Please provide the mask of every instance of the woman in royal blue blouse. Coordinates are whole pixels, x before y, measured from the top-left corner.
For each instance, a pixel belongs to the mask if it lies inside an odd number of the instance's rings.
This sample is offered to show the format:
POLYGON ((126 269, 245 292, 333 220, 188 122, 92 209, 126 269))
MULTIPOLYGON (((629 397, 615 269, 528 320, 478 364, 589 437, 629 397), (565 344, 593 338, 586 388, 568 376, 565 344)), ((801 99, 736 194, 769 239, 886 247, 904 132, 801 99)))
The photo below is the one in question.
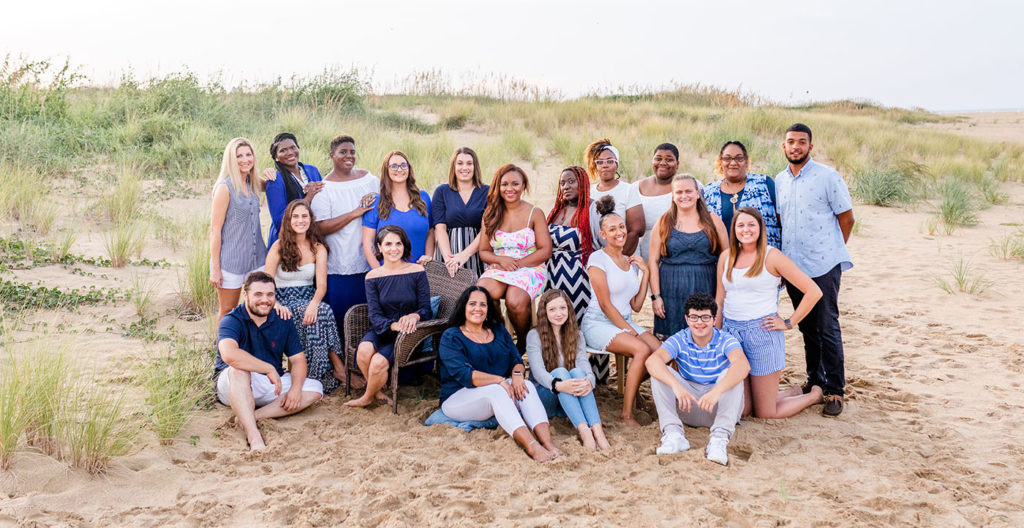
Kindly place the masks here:
POLYGON ((384 262, 366 275, 365 288, 371 329, 366 333, 357 349, 356 362, 366 381, 366 389, 362 397, 345 403, 351 407, 365 407, 378 399, 390 403, 390 398, 381 391, 386 382, 389 369, 394 360, 394 344, 399 334, 414 332, 417 322, 430 319, 431 315, 429 283, 423 266, 408 262, 410 255, 410 242, 404 231, 396 225, 386 225, 377 232, 375 245, 377 257, 384 262))
POLYGON ((441 409, 446 416, 457 421, 482 421, 495 416, 499 424, 535 460, 543 462, 564 455, 552 440, 546 413, 535 386, 525 378, 522 358, 503 324, 496 305, 485 288, 472 285, 464 291, 457 302, 450 322, 451 328, 445 331, 440 342, 441 374, 442 387, 440 393, 441 409))
POLYGON ((419 189, 415 180, 413 168, 406 155, 398 150, 389 152, 382 163, 379 194, 363 217, 363 251, 370 268, 377 268, 381 264, 374 251, 374 240, 378 230, 387 225, 395 225, 401 227, 409 238, 410 261, 421 264, 432 259, 434 252, 434 232, 430 222, 431 197, 427 192, 419 189))
POLYGON ((264 171, 267 203, 271 218, 271 225, 268 236, 267 246, 271 247, 278 237, 284 210, 288 204, 297 199, 305 200, 309 204, 317 193, 323 188, 322 177, 317 167, 299 162, 299 147, 296 136, 287 132, 276 135, 270 147, 270 153, 277 169, 268 168, 264 171))
POLYGON ((484 272, 483 264, 478 255, 480 239, 479 235, 483 213, 485 208, 489 186, 482 183, 481 170, 477 155, 472 148, 462 147, 455 150, 451 160, 448 183, 439 184, 434 192, 431 204, 431 223, 434 228, 437 251, 434 259, 442 259, 452 274, 460 267, 465 266, 475 271, 478 276, 484 272))

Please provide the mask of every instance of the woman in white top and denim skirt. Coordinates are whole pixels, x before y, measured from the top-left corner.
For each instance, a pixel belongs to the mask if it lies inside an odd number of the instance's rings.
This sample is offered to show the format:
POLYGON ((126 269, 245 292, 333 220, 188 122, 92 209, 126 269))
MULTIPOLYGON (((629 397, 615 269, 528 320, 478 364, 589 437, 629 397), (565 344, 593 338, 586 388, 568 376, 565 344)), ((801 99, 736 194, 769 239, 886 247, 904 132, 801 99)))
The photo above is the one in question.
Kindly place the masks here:
POLYGON ((798 385, 779 391, 779 373, 785 366, 785 340, 783 332, 792 328, 807 315, 821 296, 821 292, 817 285, 780 251, 767 245, 764 221, 757 209, 744 207, 737 210, 732 222, 729 251, 723 252, 718 263, 718 286, 716 300, 721 308, 717 325, 739 341, 750 365, 750 374, 745 391, 745 413, 752 409, 758 418, 784 418, 794 415, 810 405, 822 402, 822 387, 810 386, 805 391, 798 385), (778 294, 783 278, 804 293, 804 298, 789 319, 781 319, 778 314, 778 294))

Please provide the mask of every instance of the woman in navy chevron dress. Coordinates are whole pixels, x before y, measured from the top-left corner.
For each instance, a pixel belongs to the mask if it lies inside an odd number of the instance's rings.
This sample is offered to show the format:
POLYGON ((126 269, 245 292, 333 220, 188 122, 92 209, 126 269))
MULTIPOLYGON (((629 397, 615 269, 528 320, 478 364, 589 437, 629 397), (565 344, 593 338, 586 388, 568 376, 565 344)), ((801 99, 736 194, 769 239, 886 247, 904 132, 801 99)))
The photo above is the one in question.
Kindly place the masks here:
MULTIPOLYGON (((593 204, 589 196, 590 186, 586 171, 580 166, 571 166, 561 172, 554 206, 548 217, 548 225, 553 245, 553 253, 547 264, 548 281, 544 289, 558 289, 566 293, 572 303, 578 325, 588 306, 591 295, 590 283, 584 264, 594 250, 591 216, 593 204)), ((608 355, 593 355, 590 359, 599 383, 606 381, 609 373, 608 355)))
POLYGON ((561 173, 554 207, 548 216, 548 225, 553 244, 553 253, 547 264, 548 281, 545 289, 559 289, 567 294, 572 303, 578 323, 582 318, 591 296, 589 280, 583 264, 593 250, 592 234, 590 227, 590 210, 589 186, 586 173, 581 167, 574 166, 566 169, 561 173))

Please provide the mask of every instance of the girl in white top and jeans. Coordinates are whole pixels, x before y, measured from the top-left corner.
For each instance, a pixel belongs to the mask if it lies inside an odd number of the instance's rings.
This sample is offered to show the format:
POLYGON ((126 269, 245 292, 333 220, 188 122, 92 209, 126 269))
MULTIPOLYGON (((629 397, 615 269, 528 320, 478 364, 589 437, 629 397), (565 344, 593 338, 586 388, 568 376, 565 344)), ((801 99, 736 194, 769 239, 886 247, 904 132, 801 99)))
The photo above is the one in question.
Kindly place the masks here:
POLYGON ((779 373, 785 365, 785 340, 783 332, 792 328, 809 313, 822 294, 817 285, 780 251, 767 245, 764 220, 756 208, 744 207, 737 210, 732 220, 729 251, 722 252, 718 266, 718 286, 716 300, 720 308, 716 325, 739 341, 750 364, 750 376, 746 382, 744 415, 752 409, 758 418, 784 418, 794 415, 809 406, 822 401, 822 387, 810 386, 805 389, 795 386, 779 391, 779 373), (789 320, 778 317, 778 294, 782 277, 805 294, 789 320))
POLYGON ((632 357, 625 383, 622 419, 627 425, 639 427, 633 417, 633 407, 640 384, 646 374, 645 359, 662 344, 651 332, 632 321, 631 313, 641 309, 648 290, 649 275, 646 262, 639 256, 628 257, 622 252, 626 239, 626 223, 614 210, 614 200, 607 196, 597 202, 597 212, 602 215, 600 221, 601 235, 608 243, 607 247, 591 254, 587 266, 592 288, 592 299, 580 325, 589 347, 632 357))

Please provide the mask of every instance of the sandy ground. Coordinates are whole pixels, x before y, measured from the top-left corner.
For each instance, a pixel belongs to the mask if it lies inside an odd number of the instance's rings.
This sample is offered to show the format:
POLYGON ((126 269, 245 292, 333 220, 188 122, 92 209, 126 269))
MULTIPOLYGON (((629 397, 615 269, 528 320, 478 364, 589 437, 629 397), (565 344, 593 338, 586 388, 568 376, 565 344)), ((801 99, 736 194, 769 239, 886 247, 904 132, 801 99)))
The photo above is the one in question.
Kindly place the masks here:
MULTIPOLYGON (((260 524, 311 526, 581 526, 596 523, 607 526, 1024 526, 1024 449, 1018 420, 1024 410, 1019 400, 1024 377, 1024 279, 1019 263, 999 260, 988 253, 989 240, 1024 226, 1024 186, 1008 183, 1009 204, 981 211, 981 225, 945 237, 926 234, 927 205, 912 211, 856 206, 860 226, 850 243, 856 266, 844 275, 840 300, 847 360, 848 394, 846 411, 836 419, 825 419, 817 405, 788 420, 745 419, 729 445, 730 465, 724 468, 703 459, 708 430, 687 429, 692 450, 663 458, 653 454, 661 433, 648 414, 640 413, 641 430, 626 430, 613 420, 622 404, 612 386, 598 388, 599 401, 613 450, 598 454, 583 451, 566 419, 552 421, 557 440, 569 456, 544 466, 531 462, 504 433, 421 426, 423 419, 436 408, 436 382, 401 390, 399 415, 382 406, 368 411, 345 409, 340 391, 302 414, 260 425, 271 448, 257 455, 246 452, 244 436, 230 424, 231 412, 222 406, 198 413, 172 446, 161 446, 148 435, 132 454, 117 460, 106 474, 94 477, 40 454, 19 453, 10 472, 0 473, 0 526, 247 526, 260 524), (936 285, 962 256, 994 284, 980 295, 947 294, 936 285)), ((86 308, 76 314, 42 313, 34 321, 69 322, 77 350, 104 371, 146 361, 164 349, 122 337, 116 323, 134 320, 133 307, 86 308)), ((63 285, 126 286, 134 270, 98 270, 86 277, 52 266, 17 273, 18 278, 63 285)), ((989 139, 1024 141, 1023 117, 984 114, 947 128, 989 139)), ((163 314, 176 306, 176 269, 141 270, 160 282, 157 309, 163 314)), ((803 382, 804 362, 800 334, 789 333, 785 382, 803 382)), ((202 336, 207 326, 163 315, 158 327, 202 336)), ((172 251, 154 240, 144 254, 180 263, 172 251)), ((103 254, 96 234, 79 241, 76 252, 103 254)), ((181 206, 202 210, 202 199, 181 206)), ((550 206, 550 194, 536 200, 550 206)), ((650 321, 648 305, 640 321, 650 321)))

